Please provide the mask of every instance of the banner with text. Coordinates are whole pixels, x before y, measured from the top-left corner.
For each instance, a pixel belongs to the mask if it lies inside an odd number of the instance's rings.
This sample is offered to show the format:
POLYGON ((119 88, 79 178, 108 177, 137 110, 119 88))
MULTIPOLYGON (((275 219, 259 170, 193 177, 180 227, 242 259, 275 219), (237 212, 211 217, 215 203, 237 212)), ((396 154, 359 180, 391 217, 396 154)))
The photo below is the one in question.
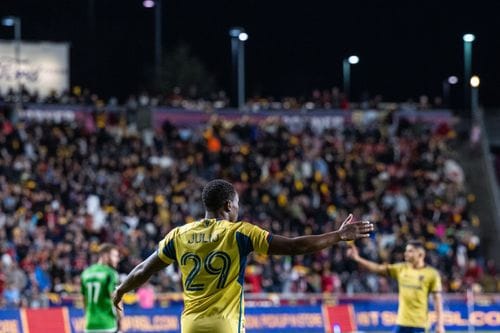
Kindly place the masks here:
POLYGON ((59 93, 69 89, 69 44, 65 43, 41 42, 21 42, 18 48, 16 41, 0 41, 0 90, 4 95, 8 89, 12 89, 16 91, 20 85, 24 85, 27 90, 32 93, 37 92, 42 96, 47 96, 53 91, 59 93))
POLYGON ((19 333, 23 332, 22 326, 21 313, 18 309, 0 309, 0 332, 5 333, 19 333))
MULTIPOLYGON (((397 309, 397 301, 391 300, 356 299, 349 302, 342 300, 340 305, 331 305, 251 307, 246 307, 246 329, 247 333, 270 332, 345 332, 391 332, 396 323, 397 309)), ((45 309, 0 309, 0 333, 36 333, 40 332, 65 333, 84 333, 84 321, 83 310, 73 307, 60 307, 45 309)), ((483 332, 500 332, 500 304, 496 302, 478 302, 468 307, 465 301, 447 301, 445 304, 444 321, 447 331, 459 331, 464 332, 472 329, 483 332)), ((122 325, 123 331, 128 333, 161 332, 171 333, 180 331, 180 318, 182 306, 176 305, 168 307, 159 307, 147 310, 134 306, 126 306, 122 325)), ((430 319, 431 323, 435 323, 435 313, 431 310, 430 319)))
MULTIPOLYGON (((468 309, 466 302, 460 301, 448 301, 444 303, 444 323, 447 331, 468 331, 469 325, 476 330, 498 332, 500 331, 500 304, 496 303, 483 304, 479 303, 468 309)), ((349 303, 354 305, 357 328, 361 331, 371 332, 386 331, 390 331, 396 324, 397 311, 398 303, 395 301, 359 300, 349 303)), ((436 320, 436 314, 432 309, 429 316, 430 323, 433 327, 436 320)))

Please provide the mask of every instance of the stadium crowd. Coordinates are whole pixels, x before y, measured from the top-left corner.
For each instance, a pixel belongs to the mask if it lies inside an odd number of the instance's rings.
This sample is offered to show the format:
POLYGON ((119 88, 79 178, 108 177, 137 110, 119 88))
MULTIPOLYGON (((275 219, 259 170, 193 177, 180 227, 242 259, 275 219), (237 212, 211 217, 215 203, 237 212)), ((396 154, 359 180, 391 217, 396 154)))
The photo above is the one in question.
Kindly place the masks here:
MULTIPOLYGON (((19 96, 12 88, 0 94, 0 102, 13 103, 20 101, 25 104, 33 103, 40 104, 82 105, 95 107, 99 109, 122 107, 129 110, 135 110, 142 107, 164 107, 179 108, 188 110, 205 111, 227 108, 231 106, 229 98, 226 92, 221 90, 204 97, 200 96, 195 91, 183 91, 178 86, 164 93, 155 94, 148 91, 144 91, 130 95, 122 101, 115 97, 106 99, 86 88, 75 86, 71 90, 60 93, 54 91, 46 96, 41 96, 36 92, 30 92, 24 88, 19 96)), ((349 101, 345 94, 337 87, 329 89, 315 89, 306 96, 297 97, 293 96, 285 96, 281 98, 255 95, 247 100, 243 107, 245 111, 252 112, 275 110, 294 110, 341 109, 345 110, 354 107, 358 109, 378 109, 383 102, 383 97, 379 95, 371 96, 363 94, 358 102, 349 101)), ((415 100, 410 98, 404 103, 400 103, 399 108, 414 110, 424 110, 444 107, 442 97, 435 97, 432 101, 427 95, 421 95, 415 100)))
MULTIPOLYGON (((468 207, 474 197, 466 192, 462 168, 455 160, 452 145, 455 133, 449 126, 397 121, 389 113, 367 124, 346 124, 343 128, 326 130, 321 133, 308 128, 297 133, 274 117, 257 124, 245 119, 232 123, 215 118, 202 127, 178 128, 167 121, 158 131, 130 132, 126 126, 109 128, 103 120, 96 117, 96 132, 88 132, 78 124, 13 123, 0 114, 0 282, 1 306, 47 306, 50 292, 71 294, 79 292, 79 274, 95 259, 97 246, 104 241, 118 244, 122 254, 119 272, 124 274, 155 250, 158 241, 172 228, 202 217, 201 190, 206 181, 215 178, 223 178, 233 181, 240 194, 240 218, 258 224, 272 232, 292 236, 329 231, 351 211, 359 219, 367 219, 377 223, 377 231, 372 238, 363 240, 359 245, 363 256, 372 260, 390 262, 401 260, 405 241, 415 238, 425 240, 429 262, 441 271, 445 292, 462 291, 471 284, 490 292, 498 289, 494 265, 480 257, 480 239, 473 231, 478 222, 468 207)), ((247 292, 395 292, 395 285, 385 278, 359 271, 345 256, 345 246, 339 246, 316 254, 295 257, 279 256, 268 257, 251 256, 247 267, 246 286, 247 292)), ((180 278, 177 267, 171 266, 151 281, 156 292, 181 291, 180 278)))

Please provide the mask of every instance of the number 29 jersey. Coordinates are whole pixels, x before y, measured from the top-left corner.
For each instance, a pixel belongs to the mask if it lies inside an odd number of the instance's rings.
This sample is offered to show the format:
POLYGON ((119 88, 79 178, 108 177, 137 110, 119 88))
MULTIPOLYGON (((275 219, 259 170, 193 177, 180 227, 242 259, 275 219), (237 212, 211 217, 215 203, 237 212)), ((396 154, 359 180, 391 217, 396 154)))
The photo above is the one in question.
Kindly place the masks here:
POLYGON ((272 235, 268 232, 255 225, 245 222, 231 222, 224 220, 205 219, 173 229, 159 244, 158 255, 165 263, 170 264, 176 261, 180 267, 184 289, 184 300, 183 323, 185 319, 194 320, 209 317, 225 318, 231 321, 237 321, 241 326, 244 311, 243 288, 246 260, 249 253, 253 251, 263 254, 267 254, 272 235))

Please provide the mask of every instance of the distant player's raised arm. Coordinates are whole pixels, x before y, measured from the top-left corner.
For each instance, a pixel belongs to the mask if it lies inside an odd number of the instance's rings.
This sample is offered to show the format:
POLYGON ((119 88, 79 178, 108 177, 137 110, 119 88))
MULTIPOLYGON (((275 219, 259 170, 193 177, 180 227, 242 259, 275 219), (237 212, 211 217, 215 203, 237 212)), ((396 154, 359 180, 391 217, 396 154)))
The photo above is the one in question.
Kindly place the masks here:
POLYGON ((382 275, 390 275, 390 273, 388 269, 388 266, 384 264, 379 264, 375 262, 362 258, 359 254, 358 250, 354 244, 351 244, 349 250, 348 248, 347 256, 369 271, 375 273, 382 275))
POLYGON ((374 230, 373 224, 369 221, 355 222, 351 222, 352 218, 351 214, 342 224, 340 228, 336 231, 331 232, 318 235, 303 236, 292 238, 274 235, 270 244, 268 253, 272 254, 291 255, 304 254, 316 252, 334 245, 341 241, 346 241, 369 237, 369 233, 374 230))

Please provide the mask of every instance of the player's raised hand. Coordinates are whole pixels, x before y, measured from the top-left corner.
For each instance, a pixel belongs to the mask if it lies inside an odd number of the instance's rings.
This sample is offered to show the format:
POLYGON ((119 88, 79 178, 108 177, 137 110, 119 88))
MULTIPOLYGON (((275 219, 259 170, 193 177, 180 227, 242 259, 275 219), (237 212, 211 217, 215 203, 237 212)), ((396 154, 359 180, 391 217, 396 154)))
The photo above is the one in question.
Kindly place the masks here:
POLYGON ((352 221, 353 217, 352 213, 351 215, 350 213, 347 217, 342 223, 339 229, 339 230, 343 228, 344 226, 352 221))
POLYGON ((355 240, 361 238, 365 238, 370 236, 370 232, 374 230, 373 222, 367 221, 362 221, 352 222, 353 217, 350 213, 346 219, 341 225, 337 232, 338 232, 341 240, 346 241, 355 240))

